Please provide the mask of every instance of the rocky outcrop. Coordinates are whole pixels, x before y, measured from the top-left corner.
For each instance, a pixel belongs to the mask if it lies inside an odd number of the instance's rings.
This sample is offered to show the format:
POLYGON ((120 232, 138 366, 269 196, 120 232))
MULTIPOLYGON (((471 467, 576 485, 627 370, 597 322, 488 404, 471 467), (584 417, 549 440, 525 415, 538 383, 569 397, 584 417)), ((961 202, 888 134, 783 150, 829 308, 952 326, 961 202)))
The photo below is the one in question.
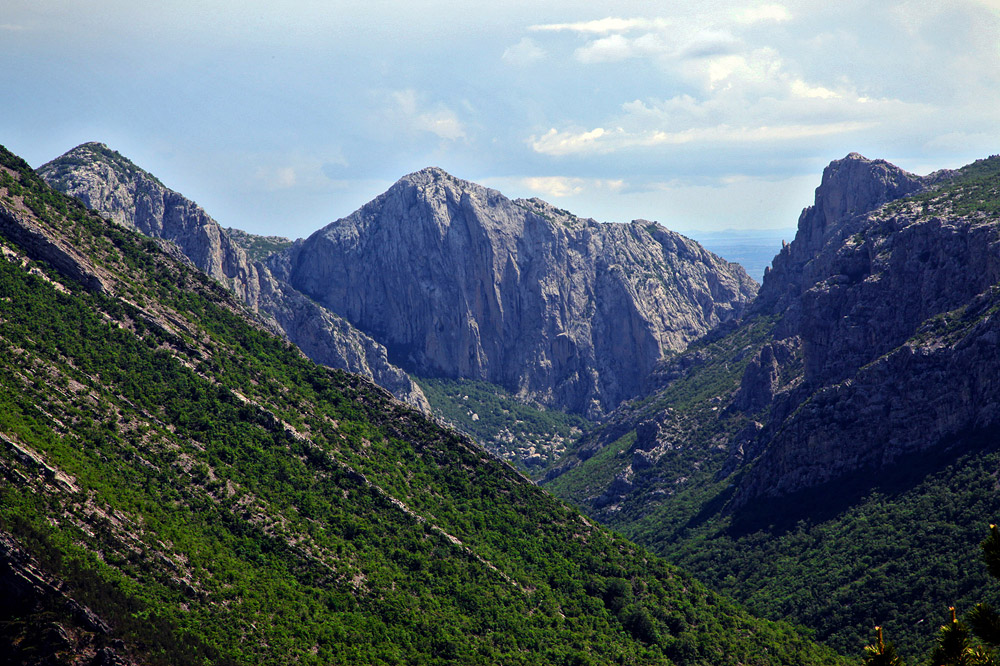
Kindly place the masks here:
POLYGON ((453 177, 439 169, 431 168, 404 177, 385 193, 351 215, 333 223, 268 262, 272 272, 385 345, 396 363, 418 374, 489 381, 540 403, 597 417, 635 394, 666 350, 678 350, 719 323, 738 318, 755 293, 756 285, 741 268, 709 253, 694 242, 648 221, 609 225, 578 218, 536 199, 512 201, 495 191, 453 177))
MULTIPOLYGON (((1000 225, 974 184, 964 185, 959 172, 944 172, 920 179, 888 165, 852 155, 828 168, 813 207, 804 211, 796 238, 775 261, 776 270, 766 277, 758 307, 773 307, 787 318, 779 327, 787 342, 802 343, 802 383, 787 391, 767 391, 783 367, 766 346, 747 369, 733 405, 749 413, 768 408, 768 420, 755 436, 732 443, 754 460, 733 500, 736 507, 762 496, 780 496, 865 470, 879 469, 909 455, 955 441, 963 435, 1000 429, 1000 355, 996 343, 1000 335, 999 301, 995 286, 1000 280, 1000 225), (896 197, 936 185, 919 199, 878 207, 896 197), (845 186, 836 175, 845 171, 854 175, 845 186), (844 200, 859 202, 853 210, 844 200)), ((994 157, 979 166, 993 184, 1000 182, 1000 166, 994 157)))
POLYGON ((102 143, 86 143, 38 169, 38 173, 53 187, 82 201, 85 205, 121 225, 144 234, 172 242, 199 268, 230 288, 275 332, 284 335, 317 362, 366 376, 387 389, 398 398, 424 410, 430 409, 423 393, 407 374, 389 362, 385 348, 338 316, 274 277, 266 266, 249 258, 246 251, 214 220, 200 206, 166 187, 157 179, 102 143))
POLYGON ((27 256, 36 261, 42 261, 50 265, 66 277, 82 285, 89 291, 101 293, 114 293, 108 281, 100 275, 100 270, 82 253, 63 240, 48 233, 28 215, 19 215, 0 202, 0 233, 23 248, 27 256))
POLYGON ((131 666, 137 663, 127 655, 127 646, 120 640, 111 638, 111 627, 91 609, 68 594, 62 581, 51 575, 7 533, 0 532, 0 651, 4 657, 4 663, 31 665, 98 666, 102 665, 131 666))
POLYGON ((816 189, 814 205, 805 208, 799 217, 796 235, 792 243, 786 244, 773 260, 771 269, 766 271, 759 295, 754 305, 754 312, 770 312, 797 315, 797 301, 812 285, 833 275, 831 261, 845 241, 859 230, 866 215, 886 203, 920 191, 948 177, 950 172, 939 172, 923 177, 905 171, 883 160, 870 160, 854 152, 842 159, 833 161, 824 170, 821 183, 816 189))

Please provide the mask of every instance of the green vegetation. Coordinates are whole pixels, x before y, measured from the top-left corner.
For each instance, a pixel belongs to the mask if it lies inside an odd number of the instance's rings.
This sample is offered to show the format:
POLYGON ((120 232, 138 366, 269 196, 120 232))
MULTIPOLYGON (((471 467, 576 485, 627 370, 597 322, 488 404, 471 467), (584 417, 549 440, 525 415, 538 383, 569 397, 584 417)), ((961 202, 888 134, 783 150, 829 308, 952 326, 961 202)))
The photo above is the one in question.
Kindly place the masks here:
POLYGON ((628 435, 640 421, 652 419, 668 431, 669 446, 648 476, 634 479, 637 487, 622 512, 594 512, 600 519, 619 528, 665 504, 672 505, 678 517, 660 529, 668 530, 684 524, 705 499, 704 493, 715 493, 714 475, 728 459, 728 439, 749 421, 742 413, 725 410, 747 366, 776 325, 774 317, 759 317, 751 323, 717 339, 704 339, 695 343, 681 356, 665 363, 670 378, 662 389, 618 409, 615 420, 587 436, 556 463, 559 467, 580 459, 580 464, 547 483, 545 488, 557 496, 584 507, 605 489, 610 481, 630 464, 634 435, 628 435), (622 430, 627 431, 584 461, 585 453, 610 432, 617 433, 622 430), (680 491, 688 488, 696 489, 693 496, 680 491))
MULTIPOLYGON (((949 605, 967 609, 978 600, 987 581, 985 573, 968 565, 984 517, 1000 513, 996 471, 1000 464, 1000 450, 995 432, 964 431, 921 455, 895 460, 891 468, 857 473, 832 485, 770 501, 759 501, 734 512, 729 502, 741 480, 741 469, 729 451, 742 440, 736 435, 753 420, 767 425, 770 407, 746 415, 731 407, 745 365, 781 322, 752 320, 739 329, 698 344, 670 362, 660 389, 619 411, 606 426, 589 435, 566 459, 580 464, 545 486, 557 495, 587 509, 589 514, 693 573, 710 586, 732 596, 762 616, 809 626, 816 638, 845 653, 871 640, 872 626, 881 624, 903 654, 931 654, 934 632, 949 605), (659 423, 672 447, 659 443, 654 466, 634 470, 635 428, 647 419, 659 423), (608 505, 605 494, 614 479, 628 480, 630 489, 608 505)), ((854 247, 879 241, 911 217, 964 215, 994 226, 1000 211, 1000 155, 969 165, 931 191, 889 204, 872 226, 845 240, 854 247)), ((958 308, 926 320, 907 343, 931 348, 956 344, 998 311, 996 288, 958 308)), ((781 366, 780 386, 794 389, 802 379, 801 357, 781 366)), ((872 655, 892 663, 891 650, 875 641, 872 655)))
POLYGON ((427 397, 436 415, 454 427, 476 439, 488 450, 525 471, 538 471, 539 467, 550 464, 564 453, 567 445, 594 426, 582 417, 523 403, 500 386, 481 381, 428 378, 415 378, 427 397))
MULTIPOLYGON (((68 240, 90 258, 111 291, 89 292, 0 234, 0 497, 0 532, 12 535, 46 570, 64 581, 63 591, 95 611, 112 629, 102 640, 124 639, 126 653, 150 664, 372 663, 387 664, 455 663, 814 664, 838 662, 835 655, 801 637, 790 626, 760 621, 657 557, 583 518, 462 437, 392 400, 360 378, 316 366, 288 344, 260 330, 220 285, 160 252, 156 243, 109 224, 44 186, 23 162, 0 148, 0 199, 13 211, 25 204, 46 234, 68 240)), ((36 645, 45 610, 0 618, 0 647, 36 645)))
MULTIPOLYGON (((950 621, 941 626, 929 660, 930 664, 942 666, 992 666, 1000 662, 1000 615, 989 602, 980 602, 966 614, 965 621, 959 621, 955 606, 949 607, 950 621)), ((877 627, 878 637, 876 644, 865 647, 865 666, 902 666, 904 662, 896 653, 894 646, 883 642, 881 627, 877 627)), ((989 536, 981 543, 982 558, 991 577, 995 580, 1000 579, 1000 528, 991 523, 989 536)))
POLYGON ((252 234, 236 228, 227 228, 226 232, 235 243, 246 251, 249 258, 254 261, 262 261, 272 254, 279 252, 291 246, 294 242, 288 238, 277 236, 263 236, 252 234))
POLYGON ((922 216, 947 214, 963 216, 971 215, 990 216, 994 217, 1000 214, 1000 155, 996 155, 977 161, 960 169, 957 176, 948 180, 940 186, 926 192, 891 203, 886 206, 886 211, 890 213, 920 209, 922 216))
MULTIPOLYGON (((745 365, 774 323, 757 322, 758 330, 730 334, 714 342, 703 363, 694 363, 661 390, 635 405, 626 425, 652 418, 662 424, 679 423, 672 436, 680 447, 665 453, 655 466, 631 478, 634 488, 622 501, 603 509, 593 508, 593 500, 629 465, 635 436, 632 430, 544 487, 584 507, 601 521, 691 572, 712 587, 741 601, 755 614, 807 625, 818 639, 847 654, 869 639, 872 625, 881 624, 903 653, 926 653, 934 636, 926 628, 940 622, 942 610, 952 603, 968 608, 987 581, 984 572, 960 564, 970 560, 983 517, 1000 514, 1000 496, 996 492, 996 470, 1000 465, 996 438, 989 433, 965 433, 938 450, 895 462, 892 472, 859 474, 847 482, 771 502, 761 502, 735 514, 726 508, 740 475, 719 478, 735 431, 748 421, 741 414, 726 410, 745 365)), ((957 331, 974 327, 992 303, 986 302, 928 321, 913 342, 955 338, 957 331)), ((783 383, 795 381, 794 362, 783 383)), ((753 415, 762 422, 767 414, 753 415)))
POLYGON ((62 158, 58 169, 55 174, 57 180, 66 175, 69 170, 75 166, 88 165, 92 162, 92 158, 88 157, 87 153, 98 156, 102 161, 106 161, 113 165, 116 170, 127 173, 131 176, 142 176, 150 179, 158 184, 163 185, 156 177, 141 169, 119 153, 100 143, 88 143, 80 146, 77 155, 62 158))

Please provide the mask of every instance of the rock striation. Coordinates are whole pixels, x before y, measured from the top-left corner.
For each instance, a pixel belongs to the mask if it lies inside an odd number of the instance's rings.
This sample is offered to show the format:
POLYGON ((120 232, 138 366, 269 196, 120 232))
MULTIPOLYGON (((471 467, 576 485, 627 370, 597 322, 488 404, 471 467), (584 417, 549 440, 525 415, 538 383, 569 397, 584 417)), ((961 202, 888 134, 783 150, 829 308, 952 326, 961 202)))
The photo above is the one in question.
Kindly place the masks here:
POLYGON ((537 199, 510 200, 496 191, 454 177, 435 167, 405 176, 382 195, 349 216, 331 224, 268 261, 271 272, 385 345, 395 363, 416 374, 483 380, 500 385, 526 399, 596 417, 635 395, 664 352, 681 349, 719 323, 740 318, 758 288, 741 267, 714 256, 696 243, 649 221, 637 220, 627 224, 604 224, 574 216, 537 199))
POLYGON ((717 328, 689 349, 660 363, 649 377, 643 399, 621 405, 596 432, 581 441, 544 476, 548 482, 586 463, 595 453, 633 431, 641 442, 650 422, 663 424, 682 418, 683 439, 696 443, 681 466, 664 456, 652 463, 645 454, 625 456, 608 469, 562 483, 607 520, 615 520, 620 507, 672 493, 696 466, 713 471, 715 481, 731 477, 734 485, 726 504, 733 509, 856 477, 865 478, 933 450, 942 452, 1000 430, 1000 202, 1000 156, 959 169, 919 177, 886 162, 852 153, 826 167, 813 204, 802 212, 795 239, 780 250, 745 318, 717 328))
POLYGON ((1000 182, 1000 163, 995 157, 973 166, 986 182, 972 182, 961 172, 939 172, 921 179, 884 162, 851 155, 828 166, 813 206, 803 211, 795 240, 774 260, 775 269, 766 276, 755 310, 768 309, 785 317, 777 329, 783 346, 801 345, 801 381, 785 391, 775 391, 781 361, 768 344, 746 370, 734 406, 749 413, 768 407, 769 419, 754 437, 739 443, 740 453, 754 459, 733 500, 736 507, 759 497, 785 495, 866 470, 877 470, 909 456, 975 434, 1000 428, 1000 384, 997 380, 1000 298, 995 287, 1000 280, 1000 223, 988 203, 1000 182), (922 197, 885 204, 922 191, 922 197))
POLYGON ((366 376, 390 391, 398 398, 426 411, 429 406, 420 388, 401 370, 389 362, 385 348, 338 316, 274 277, 263 263, 251 259, 242 246, 198 205, 164 186, 159 180, 104 144, 87 142, 39 168, 38 173, 55 189, 81 200, 84 204, 118 224, 146 235, 171 241, 196 266, 229 288, 264 320, 273 331, 284 335, 317 362, 366 376))

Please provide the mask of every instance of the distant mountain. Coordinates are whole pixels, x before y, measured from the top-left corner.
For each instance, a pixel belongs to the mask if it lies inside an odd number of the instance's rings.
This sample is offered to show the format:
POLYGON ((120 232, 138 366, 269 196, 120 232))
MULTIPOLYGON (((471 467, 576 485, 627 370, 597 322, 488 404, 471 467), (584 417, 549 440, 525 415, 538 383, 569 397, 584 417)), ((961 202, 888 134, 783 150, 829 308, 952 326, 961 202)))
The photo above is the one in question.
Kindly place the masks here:
POLYGON ((498 192, 457 178, 431 167, 403 178, 382 195, 349 216, 333 223, 269 261, 272 272, 385 345, 395 363, 417 375, 490 381, 525 399, 595 417, 637 394, 649 373, 664 354, 677 351, 718 324, 739 318, 756 292, 757 284, 737 265, 721 260, 692 241, 651 222, 638 220, 628 224, 602 224, 572 215, 539 200, 510 200, 498 192))
POLYGON ((1000 444, 1000 291, 1000 157, 982 160, 959 170, 916 176, 885 162, 852 154, 827 166, 813 205, 802 212, 795 239, 778 253, 745 320, 694 343, 687 351, 663 362, 649 379, 652 390, 616 411, 600 431, 585 438, 548 472, 550 490, 585 507, 593 515, 697 571, 761 612, 804 622, 842 651, 862 644, 872 623, 883 623, 910 648, 927 644, 945 606, 966 599, 986 578, 974 563, 984 523, 1000 515, 994 475, 1000 444))
POLYGON ((47 186, 24 162, 0 147, 0 654, 5 665, 386 663, 587 664, 830 664, 844 661, 798 635, 789 625, 759 621, 662 560, 584 518, 478 447, 394 399, 362 377, 316 365, 285 340, 271 334, 229 290, 180 259, 172 245, 109 222, 47 186))
MULTIPOLYGON (((388 361, 384 347, 356 329, 346 321, 273 277, 268 269, 249 253, 261 244, 260 239, 255 243, 245 231, 235 235, 224 229, 198 205, 166 187, 155 177, 103 144, 87 142, 39 168, 38 173, 57 190, 75 197, 123 227, 172 242, 199 268, 229 288, 250 307, 261 315, 274 331, 281 332, 317 362, 370 377, 401 399, 423 409, 430 409, 420 388, 401 370, 388 361)), ((262 243, 277 248, 288 245, 276 237, 262 243)))

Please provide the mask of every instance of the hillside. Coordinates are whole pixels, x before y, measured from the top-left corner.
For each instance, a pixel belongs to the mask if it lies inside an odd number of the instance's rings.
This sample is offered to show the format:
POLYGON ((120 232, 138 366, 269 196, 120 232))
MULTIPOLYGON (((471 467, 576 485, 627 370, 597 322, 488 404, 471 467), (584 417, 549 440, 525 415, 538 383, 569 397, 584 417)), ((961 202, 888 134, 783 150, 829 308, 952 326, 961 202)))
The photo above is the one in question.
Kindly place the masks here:
POLYGON ((831 664, 837 659, 782 625, 759 621, 665 562, 583 518, 456 433, 443 429, 358 376, 317 366, 262 325, 218 283, 175 258, 171 246, 112 225, 44 184, 23 161, 0 151, 0 510, 0 651, 13 663, 259 664, 264 663, 544 663, 831 664))
POLYGON ((260 315, 273 331, 284 335, 316 362, 369 377, 399 398, 421 409, 430 409, 426 399, 407 374, 389 362, 385 348, 338 316, 274 277, 266 266, 258 261, 268 248, 279 249, 290 244, 277 237, 264 238, 224 229, 197 204, 165 186, 159 179, 103 144, 91 142, 80 145, 38 169, 38 174, 56 189, 79 199, 87 206, 123 227, 172 242, 197 267, 233 291, 243 302, 260 315))
POLYGON ((852 154, 826 168, 814 205, 803 211, 795 239, 777 255, 748 317, 661 364, 651 381, 654 390, 618 410, 603 429, 587 437, 547 473, 549 490, 586 508, 588 513, 689 568, 769 617, 800 621, 842 652, 859 648, 877 622, 910 654, 924 650, 952 603, 967 609, 986 579, 975 563, 984 525, 1000 514, 996 485, 1000 423, 997 283, 1000 278, 997 194, 1000 190, 1000 160, 992 157, 956 171, 917 177, 885 162, 852 154))

